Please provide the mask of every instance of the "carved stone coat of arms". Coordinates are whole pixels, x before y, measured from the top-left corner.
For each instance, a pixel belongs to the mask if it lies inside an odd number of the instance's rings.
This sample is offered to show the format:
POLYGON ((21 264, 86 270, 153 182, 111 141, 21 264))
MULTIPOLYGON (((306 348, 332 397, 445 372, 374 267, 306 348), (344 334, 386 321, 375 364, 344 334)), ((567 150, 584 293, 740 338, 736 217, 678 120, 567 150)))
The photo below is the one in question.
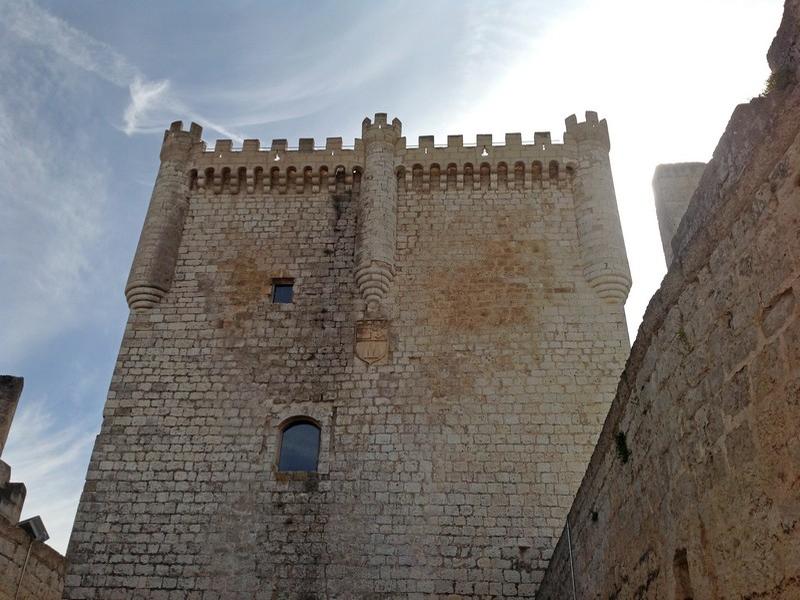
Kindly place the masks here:
POLYGON ((368 364, 372 364, 381 361, 387 357, 389 344, 388 337, 388 323, 383 320, 369 320, 356 323, 356 328, 355 351, 356 356, 368 364))

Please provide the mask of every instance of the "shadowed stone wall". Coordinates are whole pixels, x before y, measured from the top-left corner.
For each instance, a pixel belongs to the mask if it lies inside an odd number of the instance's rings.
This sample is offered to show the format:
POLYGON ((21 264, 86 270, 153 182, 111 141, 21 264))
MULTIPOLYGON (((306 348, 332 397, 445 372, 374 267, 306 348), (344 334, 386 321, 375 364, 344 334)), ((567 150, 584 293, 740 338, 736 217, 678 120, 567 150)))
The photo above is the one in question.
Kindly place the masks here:
POLYGON ((777 82, 772 92, 737 108, 702 178, 672 245, 677 256, 647 311, 589 468, 568 517, 569 531, 562 534, 537 599, 573 598, 573 576, 577 598, 800 598, 797 566, 800 562, 800 436, 800 235, 800 96, 797 33, 800 28, 800 1, 787 2, 783 24, 768 58, 777 82))

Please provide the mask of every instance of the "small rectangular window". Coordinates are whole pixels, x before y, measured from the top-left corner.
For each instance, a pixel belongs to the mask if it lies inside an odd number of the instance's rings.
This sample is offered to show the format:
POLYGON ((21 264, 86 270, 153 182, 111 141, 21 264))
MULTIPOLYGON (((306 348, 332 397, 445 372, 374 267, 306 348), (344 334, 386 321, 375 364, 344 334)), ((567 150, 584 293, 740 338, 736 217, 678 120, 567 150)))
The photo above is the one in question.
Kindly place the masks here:
POLYGON ((276 280, 273 282, 272 303, 282 303, 289 304, 293 302, 293 280, 287 280, 276 280))

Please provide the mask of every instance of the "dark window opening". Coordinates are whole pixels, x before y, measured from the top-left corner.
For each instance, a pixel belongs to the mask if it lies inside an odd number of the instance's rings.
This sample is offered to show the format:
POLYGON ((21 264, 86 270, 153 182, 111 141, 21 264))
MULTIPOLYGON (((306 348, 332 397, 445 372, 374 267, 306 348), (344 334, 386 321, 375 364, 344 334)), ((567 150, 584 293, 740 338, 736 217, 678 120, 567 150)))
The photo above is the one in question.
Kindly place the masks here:
POLYGON ((293 281, 289 280, 283 280, 279 281, 275 281, 273 284, 272 303, 280 303, 289 304, 293 302, 293 281))
POLYGON ((317 472, 318 462, 320 442, 320 428, 312 422, 307 420, 300 420, 291 423, 282 431, 278 470, 284 472, 288 471, 317 472))

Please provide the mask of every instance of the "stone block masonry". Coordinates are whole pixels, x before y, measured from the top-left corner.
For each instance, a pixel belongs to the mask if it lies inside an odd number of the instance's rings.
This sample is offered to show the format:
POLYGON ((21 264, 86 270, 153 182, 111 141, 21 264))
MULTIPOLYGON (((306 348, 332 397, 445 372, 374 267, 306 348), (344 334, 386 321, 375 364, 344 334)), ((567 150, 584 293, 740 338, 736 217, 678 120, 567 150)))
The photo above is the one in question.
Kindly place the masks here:
POLYGON ((236 151, 224 140, 207 149, 197 128, 185 132, 178 122, 166 133, 162 163, 127 288, 131 310, 70 543, 66 599, 439 598, 533 597, 593 448, 629 348, 623 310, 630 282, 608 159, 608 129, 595 113, 567 120, 564 144, 553 144, 548 133, 535 133, 532 145, 513 133, 497 146, 485 135, 469 146, 457 135, 440 148, 428 135, 408 147, 399 122, 380 113, 364 121, 362 138, 350 149, 333 137, 321 148, 304 138, 294 150, 282 139, 263 150, 255 139, 236 151), (302 416, 321 430, 317 471, 285 473, 277 468, 283 430, 302 416), (271 302, 275 284, 292 285, 292 303, 271 302))
POLYGON ((27 532, 4 518, 0 518, 0 600, 60 600, 62 596, 65 566, 64 559, 58 552, 41 542, 33 540, 27 532))
POLYGON ((769 54, 772 71, 783 75, 770 93, 736 109, 671 244, 676 254, 661 288, 650 303, 591 462, 568 516, 569 532, 563 532, 537 598, 544 600, 571 598, 755 598, 800 599, 800 498, 800 368, 800 85, 800 39, 800 1, 786 3, 784 21, 769 54))
MULTIPOLYGON (((63 556, 37 539, 26 528, 17 525, 26 495, 25 484, 10 482, 11 470, 9 465, 0 460, 0 600, 59 600, 62 596, 65 566, 63 556)), ((0 454, 5 445, 23 386, 23 378, 0 375, 0 454)))

